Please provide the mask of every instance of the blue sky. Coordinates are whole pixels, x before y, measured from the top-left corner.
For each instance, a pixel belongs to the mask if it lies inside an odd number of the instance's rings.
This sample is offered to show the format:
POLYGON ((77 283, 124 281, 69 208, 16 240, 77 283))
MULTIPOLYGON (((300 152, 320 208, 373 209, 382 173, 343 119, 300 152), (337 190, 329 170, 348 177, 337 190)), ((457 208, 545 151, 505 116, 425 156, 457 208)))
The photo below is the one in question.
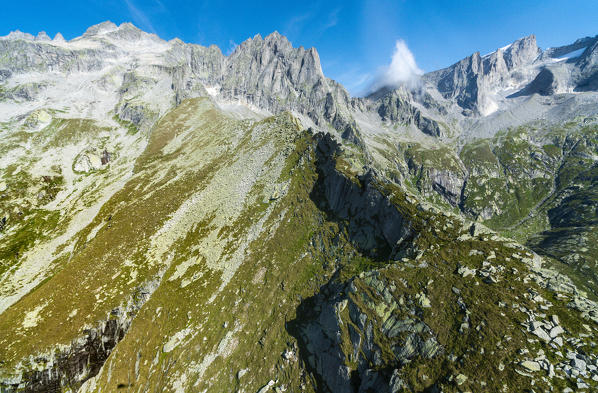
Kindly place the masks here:
POLYGON ((341 82, 354 94, 358 94, 369 85, 382 66, 389 65, 397 40, 403 40, 413 54, 418 67, 424 71, 430 71, 447 66, 476 51, 487 53, 525 35, 536 34, 539 45, 544 48, 568 43, 580 37, 598 34, 598 0, 502 0, 498 1, 452 0, 425 1, 413 0, 341 1, 337 0, 289 2, 273 1, 245 1, 93 0, 47 1, 30 0, 26 2, 9 1, 3 4, 0 16, 0 36, 16 29, 34 34, 42 30, 53 36, 59 31, 68 39, 81 35, 87 27, 105 20, 110 20, 118 24, 128 21, 147 31, 153 32, 166 39, 178 37, 185 41, 206 45, 216 44, 226 53, 234 49, 235 45, 258 33, 266 35, 275 30, 287 36, 295 46, 317 47, 325 75, 341 82))

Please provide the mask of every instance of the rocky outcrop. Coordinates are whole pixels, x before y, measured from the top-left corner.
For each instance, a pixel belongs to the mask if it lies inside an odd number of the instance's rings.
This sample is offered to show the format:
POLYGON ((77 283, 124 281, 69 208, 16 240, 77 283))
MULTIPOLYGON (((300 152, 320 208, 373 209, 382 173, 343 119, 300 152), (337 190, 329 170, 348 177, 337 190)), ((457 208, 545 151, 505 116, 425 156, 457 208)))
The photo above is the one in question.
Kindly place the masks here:
POLYGON ((588 47, 579 58, 575 65, 579 68, 575 90, 580 92, 585 91, 594 91, 598 90, 598 40, 588 47))
POLYGON ((73 171, 76 173, 89 173, 100 169, 106 165, 112 160, 113 153, 108 152, 105 148, 100 154, 100 149, 90 147, 78 154, 73 163, 73 171))
POLYGON ((435 137, 443 137, 448 136, 447 126, 425 114, 414 104, 415 100, 406 89, 402 88, 390 92, 377 100, 377 111, 383 121, 403 125, 412 125, 426 134, 435 137))
POLYGON ((407 165, 407 171, 418 191, 423 195, 427 197, 431 197, 438 195, 445 201, 454 206, 459 205, 462 197, 462 190, 465 184, 467 177, 467 171, 463 164, 456 155, 450 151, 445 149, 426 149, 417 145, 412 147, 408 147, 404 153, 405 161, 407 165))
POLYGON ((393 204, 377 188, 374 176, 370 173, 351 179, 337 169, 337 163, 334 158, 340 151, 340 145, 327 134, 317 134, 316 162, 318 173, 318 179, 311 193, 311 197, 320 209, 328 213, 330 219, 337 222, 346 229, 350 239, 360 251, 372 257, 381 259, 396 258, 403 242, 415 234, 411 227, 408 217, 403 216, 393 204))
POLYGON ((87 72, 100 70, 105 64, 107 60, 116 58, 118 52, 102 49, 93 49, 89 48, 81 49, 69 49, 54 45, 50 42, 42 41, 32 41, 20 39, 5 39, 0 41, 0 52, 5 54, 0 60, 0 68, 7 70, 13 73, 19 73, 35 71, 46 72, 46 71, 70 73, 77 72, 87 72))
MULTIPOLYGON (((402 309, 408 308, 404 299, 395 298, 394 293, 397 287, 392 282, 388 282, 374 270, 353 279, 344 285, 332 283, 326 286, 315 296, 304 301, 299 307, 297 319, 292 324, 302 346, 303 354, 309 366, 320 381, 320 388, 324 391, 339 393, 358 393, 374 392, 394 393, 409 389, 409 384, 400 377, 398 372, 401 366, 416 358, 431 359, 443 353, 443 349, 428 325, 415 315, 405 319, 398 316, 402 309), (392 360, 384 358, 390 353, 394 356, 392 360)), ((416 300, 419 307, 430 307, 424 294, 416 300)))
POLYGON ((83 335, 68 345, 62 345, 46 354, 40 354, 25 360, 9 375, 0 375, 0 391, 4 393, 20 392, 33 393, 58 393, 67 389, 71 391, 77 391, 84 382, 98 374, 105 361, 116 346, 125 336, 135 316, 158 286, 159 280, 150 282, 139 288, 126 305, 113 309, 107 319, 99 322, 93 327, 83 329, 83 335))
POLYGON ((549 68, 543 68, 534 79, 532 82, 519 92, 510 96, 510 97, 526 96, 534 94, 538 94, 544 96, 553 95, 556 91, 558 86, 553 73, 549 68))

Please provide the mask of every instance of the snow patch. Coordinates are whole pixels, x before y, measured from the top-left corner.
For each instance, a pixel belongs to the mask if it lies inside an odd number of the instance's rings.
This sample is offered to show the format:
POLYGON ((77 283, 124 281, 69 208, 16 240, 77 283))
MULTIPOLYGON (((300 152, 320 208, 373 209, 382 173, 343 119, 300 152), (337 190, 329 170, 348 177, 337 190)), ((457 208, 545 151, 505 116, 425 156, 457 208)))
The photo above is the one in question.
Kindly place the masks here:
POLYGON ((582 55, 582 54, 587 48, 585 47, 568 53, 564 56, 559 58, 554 59, 557 61, 562 61, 570 59, 576 58, 582 55))

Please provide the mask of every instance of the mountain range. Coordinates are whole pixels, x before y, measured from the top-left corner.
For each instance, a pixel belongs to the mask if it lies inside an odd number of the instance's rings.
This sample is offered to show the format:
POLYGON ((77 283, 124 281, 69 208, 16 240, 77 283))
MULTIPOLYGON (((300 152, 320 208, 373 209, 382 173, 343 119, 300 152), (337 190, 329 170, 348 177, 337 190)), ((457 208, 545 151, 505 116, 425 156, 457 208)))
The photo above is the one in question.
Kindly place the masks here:
POLYGON ((408 85, 387 86, 362 97, 352 97, 342 85, 324 75, 316 49, 296 48, 280 33, 249 38, 226 57, 218 47, 163 40, 128 23, 103 22, 73 40, 12 31, 0 41, 0 392, 341 392, 592 391, 598 388, 598 99, 598 35, 555 48, 541 49, 532 34, 484 56, 477 52, 447 68, 423 74, 408 85))

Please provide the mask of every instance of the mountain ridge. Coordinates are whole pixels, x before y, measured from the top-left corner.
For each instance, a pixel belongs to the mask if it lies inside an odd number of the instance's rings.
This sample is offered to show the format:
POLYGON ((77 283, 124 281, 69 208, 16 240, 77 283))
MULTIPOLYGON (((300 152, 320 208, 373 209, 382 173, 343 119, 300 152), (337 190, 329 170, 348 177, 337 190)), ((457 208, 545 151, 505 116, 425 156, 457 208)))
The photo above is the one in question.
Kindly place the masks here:
POLYGON ((205 391, 397 392, 402 391, 590 391, 597 388, 598 278, 598 173, 598 93, 594 90, 596 41, 589 37, 567 46, 541 52, 532 35, 482 57, 478 52, 449 67, 423 76, 418 88, 387 87, 367 97, 351 97, 344 87, 324 75, 316 49, 295 48, 279 33, 247 39, 226 57, 218 47, 163 40, 130 24, 104 22, 67 42, 15 33, 0 40, 0 118, 0 362, 0 392, 205 391), (585 48, 577 57, 564 57, 585 48))

